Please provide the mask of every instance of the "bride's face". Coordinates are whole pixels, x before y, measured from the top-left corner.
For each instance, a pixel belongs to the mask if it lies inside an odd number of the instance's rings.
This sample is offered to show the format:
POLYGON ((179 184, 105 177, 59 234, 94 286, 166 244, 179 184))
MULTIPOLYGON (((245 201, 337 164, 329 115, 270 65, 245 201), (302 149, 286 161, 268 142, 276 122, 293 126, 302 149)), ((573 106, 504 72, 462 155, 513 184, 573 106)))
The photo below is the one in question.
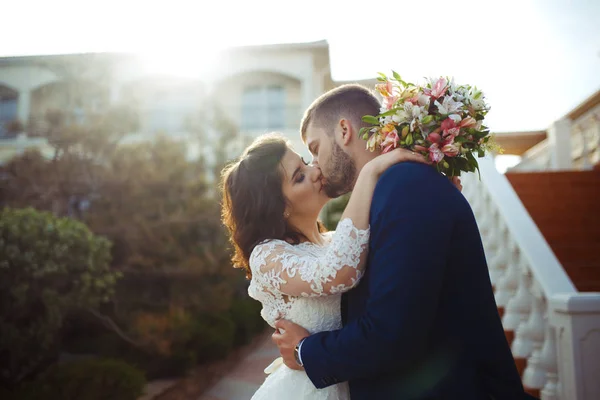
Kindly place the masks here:
POLYGON ((321 209, 329 199, 322 189, 322 180, 323 176, 319 167, 307 164, 297 153, 288 148, 281 162, 281 166, 283 173, 282 191, 288 202, 286 209, 290 219, 305 218, 317 218, 321 209))

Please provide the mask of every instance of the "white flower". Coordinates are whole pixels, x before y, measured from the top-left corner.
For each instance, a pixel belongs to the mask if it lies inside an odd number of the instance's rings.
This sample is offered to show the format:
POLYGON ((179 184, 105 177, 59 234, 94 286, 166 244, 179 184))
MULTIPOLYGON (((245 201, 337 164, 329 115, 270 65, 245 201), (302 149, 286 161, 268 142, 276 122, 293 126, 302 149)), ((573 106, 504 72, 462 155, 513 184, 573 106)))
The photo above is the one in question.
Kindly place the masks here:
POLYGON ((391 117, 393 122, 397 124, 402 124, 400 123, 406 122, 407 118, 406 120, 404 111, 399 111, 391 117))
POLYGON ((452 114, 458 112, 464 104, 461 102, 454 101, 450 96, 445 96, 441 104, 440 104, 438 100, 435 101, 435 105, 437 106, 440 113, 444 115, 452 114))
POLYGON ((398 110, 394 115, 393 114, 392 120, 398 124, 402 123, 407 122, 411 119, 412 115, 412 109, 413 105, 410 103, 405 103, 403 109, 398 110))
POLYGON ((470 104, 471 104, 474 109, 474 110, 479 111, 485 109, 485 101, 481 98, 477 99, 471 100, 470 104))
POLYGON ((414 132, 415 128, 419 125, 421 125, 422 120, 426 115, 427 117, 428 113, 424 107, 415 106, 411 104, 411 113, 410 118, 411 116, 410 128, 411 132, 414 132))
POLYGON ((462 119, 459 115, 455 114, 450 114, 452 115, 447 116, 451 119, 456 123, 458 124, 462 119))
POLYGON ((418 100, 418 104, 423 107, 428 108, 430 103, 431 97, 423 94, 419 96, 418 100))
POLYGON ((380 118, 380 124, 382 125, 386 125, 392 123, 393 119, 393 116, 387 116, 380 118))

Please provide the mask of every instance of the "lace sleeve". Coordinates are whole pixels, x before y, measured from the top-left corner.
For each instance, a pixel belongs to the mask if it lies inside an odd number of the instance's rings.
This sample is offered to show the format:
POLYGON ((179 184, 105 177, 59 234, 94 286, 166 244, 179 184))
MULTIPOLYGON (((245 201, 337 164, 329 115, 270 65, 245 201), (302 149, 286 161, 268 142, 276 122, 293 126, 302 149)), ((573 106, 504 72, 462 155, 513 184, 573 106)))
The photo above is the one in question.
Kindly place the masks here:
POLYGON ((325 253, 321 256, 316 256, 284 241, 276 240, 265 242, 256 246, 252 253, 249 261, 254 276, 264 289, 291 296, 301 296, 308 297, 328 295, 349 290, 357 284, 364 268, 369 237, 369 229, 360 230, 355 227, 351 219, 347 218, 340 222, 325 253))

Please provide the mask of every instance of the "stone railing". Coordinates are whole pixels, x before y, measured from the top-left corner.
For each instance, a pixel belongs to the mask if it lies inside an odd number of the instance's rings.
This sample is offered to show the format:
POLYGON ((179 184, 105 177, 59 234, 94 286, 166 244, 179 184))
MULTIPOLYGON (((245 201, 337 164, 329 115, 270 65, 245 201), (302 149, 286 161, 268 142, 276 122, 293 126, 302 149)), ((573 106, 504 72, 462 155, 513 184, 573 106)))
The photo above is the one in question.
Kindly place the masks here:
POLYGON ((563 118, 553 123, 547 131, 547 139, 532 147, 523 154, 521 162, 511 170, 522 171, 547 170, 589 170, 600 163, 600 92, 599 92, 563 118))
POLYGON ((496 170, 492 159, 480 159, 481 181, 476 173, 463 176, 464 194, 471 204, 481 232, 497 304, 503 314, 502 321, 508 337, 514 337, 511 346, 517 365, 521 364, 523 384, 531 394, 540 396, 544 400, 575 400, 600 399, 600 308, 600 293, 578 293, 568 276, 505 176, 496 170))
POLYGON ((596 164, 600 162, 600 105, 573 122, 570 134, 571 142, 571 157, 574 169, 591 169, 596 164))

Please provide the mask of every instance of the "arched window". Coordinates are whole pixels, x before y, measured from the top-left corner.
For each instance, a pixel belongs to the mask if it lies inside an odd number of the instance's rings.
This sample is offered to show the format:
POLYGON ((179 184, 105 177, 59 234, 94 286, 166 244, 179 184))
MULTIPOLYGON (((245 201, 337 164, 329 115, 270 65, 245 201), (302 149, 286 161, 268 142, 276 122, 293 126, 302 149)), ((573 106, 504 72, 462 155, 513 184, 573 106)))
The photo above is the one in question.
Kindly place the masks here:
POLYGON ((266 130, 275 130, 285 128, 285 118, 286 104, 285 91, 282 86, 274 85, 266 86, 250 86, 245 88, 242 95, 241 104, 242 109, 240 126, 243 131, 266 130))

